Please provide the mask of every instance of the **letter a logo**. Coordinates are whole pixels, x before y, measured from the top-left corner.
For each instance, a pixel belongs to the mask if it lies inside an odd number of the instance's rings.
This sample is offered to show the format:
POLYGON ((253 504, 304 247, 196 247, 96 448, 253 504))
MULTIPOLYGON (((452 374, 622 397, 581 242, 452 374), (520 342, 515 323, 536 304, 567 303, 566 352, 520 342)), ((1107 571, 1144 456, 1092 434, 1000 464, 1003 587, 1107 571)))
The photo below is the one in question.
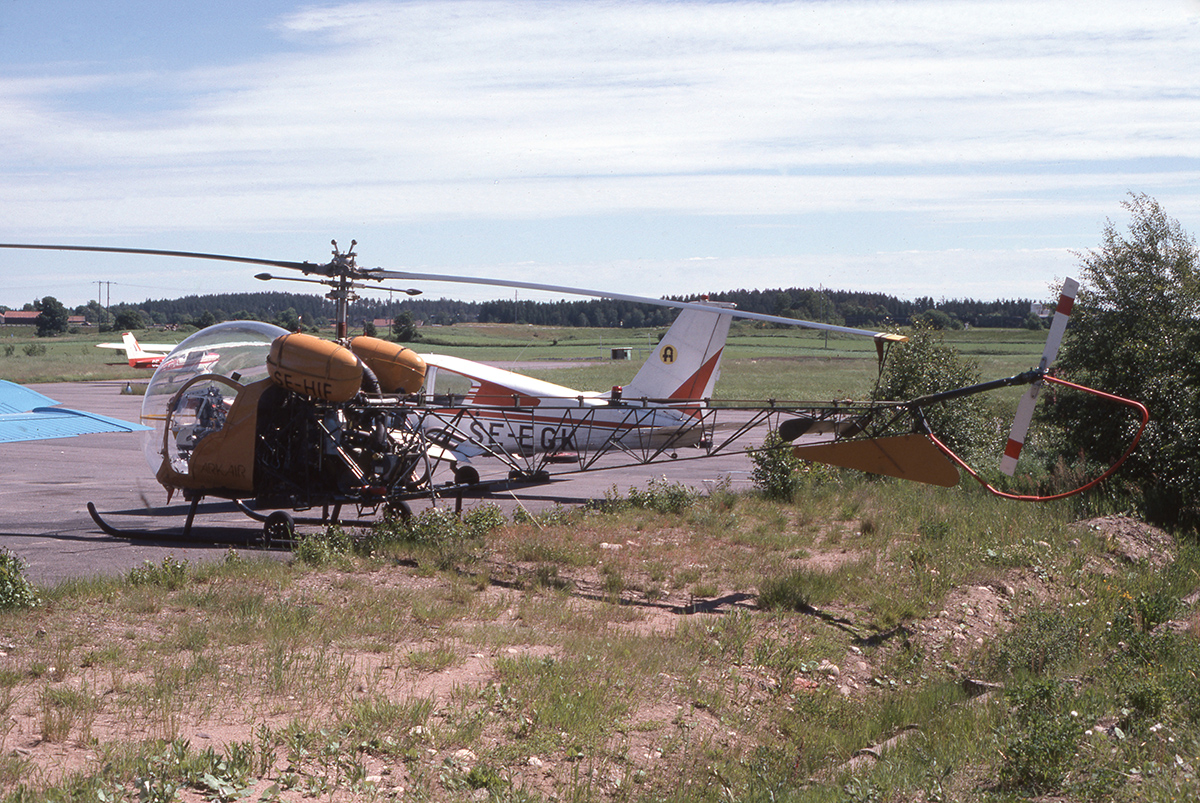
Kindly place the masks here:
POLYGON ((671 364, 675 361, 677 356, 675 347, 668 345, 662 348, 660 355, 661 361, 666 364, 671 364))

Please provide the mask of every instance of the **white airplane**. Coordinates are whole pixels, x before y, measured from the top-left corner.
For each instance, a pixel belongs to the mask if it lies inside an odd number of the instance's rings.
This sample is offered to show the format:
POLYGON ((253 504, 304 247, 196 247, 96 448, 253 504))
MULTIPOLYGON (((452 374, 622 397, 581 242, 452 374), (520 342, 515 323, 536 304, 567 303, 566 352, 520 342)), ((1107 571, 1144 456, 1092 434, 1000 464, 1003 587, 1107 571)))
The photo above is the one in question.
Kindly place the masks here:
POLYGON ((170 352, 174 349, 176 344, 140 344, 131 332, 125 332, 122 336, 122 343, 105 343, 97 344, 98 348, 124 350, 130 367, 151 369, 159 366, 170 352))
POLYGON ((696 305, 683 310, 629 384, 605 392, 582 391, 458 357, 422 353, 426 367, 424 393, 434 412, 421 414, 419 425, 442 450, 438 458, 453 462, 458 482, 478 482, 479 473, 471 461, 482 456, 504 457, 543 454, 571 461, 577 451, 662 449, 696 445, 707 436, 701 413, 720 375, 720 363, 732 316, 716 311, 733 309, 733 305, 704 302, 711 312, 696 305))

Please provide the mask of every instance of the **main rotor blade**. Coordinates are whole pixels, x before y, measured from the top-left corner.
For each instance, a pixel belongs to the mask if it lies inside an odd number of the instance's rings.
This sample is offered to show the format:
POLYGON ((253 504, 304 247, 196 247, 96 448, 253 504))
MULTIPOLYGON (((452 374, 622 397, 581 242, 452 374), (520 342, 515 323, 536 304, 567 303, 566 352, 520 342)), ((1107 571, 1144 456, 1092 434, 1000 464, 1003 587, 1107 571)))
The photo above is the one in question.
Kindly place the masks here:
POLYGON ((128 254, 191 258, 263 265, 308 271, 320 266, 308 262, 304 263, 195 252, 116 247, 65 245, 16 244, 0 243, 0 248, 24 250, 48 250, 128 254))
MULTIPOLYGON (((903 342, 908 338, 894 333, 876 332, 854 328, 694 303, 527 282, 386 270, 381 268, 367 269, 355 267, 347 274, 357 278, 378 280, 388 278, 422 281, 483 285, 603 298, 683 309, 696 309, 764 322, 874 338, 879 349, 881 341, 903 342)), ((324 266, 308 262, 274 260, 197 252, 151 249, 96 246, 0 243, 0 248, 26 250, 52 250, 82 252, 130 254, 204 259, 296 269, 306 273, 315 272, 327 273, 326 268, 344 269, 341 265, 324 266)))
POLYGON ((519 281, 478 278, 388 270, 377 268, 363 270, 368 277, 403 279, 409 281, 442 282, 483 285, 603 298, 683 309, 697 309, 741 318, 886 340, 905 341, 906 337, 891 333, 877 332, 835 325, 757 313, 695 303, 576 288, 519 281))

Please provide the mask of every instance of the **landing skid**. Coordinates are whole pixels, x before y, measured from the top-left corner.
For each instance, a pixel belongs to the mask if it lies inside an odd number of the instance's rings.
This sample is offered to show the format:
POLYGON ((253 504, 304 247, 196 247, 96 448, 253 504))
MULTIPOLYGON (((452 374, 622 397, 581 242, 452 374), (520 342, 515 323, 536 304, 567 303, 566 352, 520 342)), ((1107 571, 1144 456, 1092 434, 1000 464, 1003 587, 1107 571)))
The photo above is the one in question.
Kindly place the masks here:
MULTIPOLYGON (((341 503, 323 508, 320 516, 296 516, 287 510, 277 509, 268 513, 254 509, 241 499, 232 499, 233 507, 247 517, 263 525, 260 532, 234 527, 204 527, 193 534, 195 521, 203 496, 197 496, 190 500, 182 532, 167 530, 153 531, 118 527, 107 521, 92 502, 87 503, 89 515, 100 530, 111 537, 134 540, 225 544, 266 548, 289 548, 296 542, 296 525, 322 527, 337 524, 354 527, 370 527, 376 525, 376 520, 340 519, 341 503)), ((502 479, 468 484, 462 483, 439 488, 441 497, 454 499, 456 512, 460 512, 464 498, 487 498, 490 494, 553 482, 552 476, 543 471, 529 473, 512 470, 506 481, 502 479)), ((407 521, 413 514, 407 501, 394 499, 386 503, 391 515, 407 521)))
POLYGON ((195 512, 195 506, 190 507, 188 516, 182 533, 167 531, 153 531, 119 528, 106 521, 92 502, 87 502, 88 513, 96 525, 107 535, 128 540, 151 541, 175 541, 193 543, 227 544, 242 546, 261 546, 261 539, 255 539, 254 534, 242 528, 226 527, 215 528, 211 527, 203 528, 202 534, 193 535, 192 528, 195 512))
MULTIPOLYGON (((287 514, 295 524, 322 526, 333 524, 342 524, 350 526, 369 526, 375 522, 364 520, 342 520, 339 516, 339 511, 336 506, 331 516, 327 511, 320 518, 314 517, 297 517, 287 514)), ((258 522, 265 523, 277 513, 287 513, 282 510, 277 510, 270 513, 264 513, 249 507, 243 500, 234 500, 235 505, 241 513, 258 522)))

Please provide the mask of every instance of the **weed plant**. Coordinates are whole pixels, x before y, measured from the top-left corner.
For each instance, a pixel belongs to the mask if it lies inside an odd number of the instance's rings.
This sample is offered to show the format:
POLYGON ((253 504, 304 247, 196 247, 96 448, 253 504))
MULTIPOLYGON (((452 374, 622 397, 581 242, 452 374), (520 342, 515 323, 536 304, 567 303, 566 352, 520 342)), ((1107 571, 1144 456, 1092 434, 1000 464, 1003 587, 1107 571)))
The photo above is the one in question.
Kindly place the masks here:
POLYGON ((1059 790, 1076 753, 1076 748, 1084 730, 1074 706, 1078 704, 1075 694, 1069 685, 1058 680, 1038 679, 1014 686, 1006 694, 1013 713, 998 733, 1002 760, 999 783, 1003 789, 1041 794, 1059 790))
POLYGON ((759 449, 749 452, 753 466, 751 477, 754 487, 768 500, 779 502, 792 502, 802 494, 807 500, 812 495, 826 491, 838 482, 840 471, 827 465, 801 460, 794 456, 791 445, 781 440, 776 432, 772 431, 765 438, 759 449))
POLYGON ((604 500, 598 504, 594 504, 591 508, 608 513, 615 513, 625 510, 645 510, 668 515, 677 515, 685 511, 699 499, 700 495, 697 491, 679 482, 672 483, 664 476, 649 480, 644 489, 630 488, 627 494, 623 497, 615 485, 606 492, 604 500))
POLYGON ((38 597, 25 574, 25 565, 21 558, 4 548, 0 553, 0 610, 32 608, 39 603, 38 597))
POLYGON ((754 486, 768 499, 786 502, 792 501, 798 486, 797 474, 801 466, 801 461, 793 455, 791 445, 783 441, 775 431, 770 431, 760 448, 750 453, 750 457, 754 466, 751 475, 754 486))
POLYGON ((185 583, 187 572, 187 560, 179 561, 171 555, 164 557, 160 565, 156 566, 147 560, 141 567, 132 568, 128 576, 128 583, 133 586, 144 586, 149 585, 158 586, 171 590, 179 589, 185 583))

